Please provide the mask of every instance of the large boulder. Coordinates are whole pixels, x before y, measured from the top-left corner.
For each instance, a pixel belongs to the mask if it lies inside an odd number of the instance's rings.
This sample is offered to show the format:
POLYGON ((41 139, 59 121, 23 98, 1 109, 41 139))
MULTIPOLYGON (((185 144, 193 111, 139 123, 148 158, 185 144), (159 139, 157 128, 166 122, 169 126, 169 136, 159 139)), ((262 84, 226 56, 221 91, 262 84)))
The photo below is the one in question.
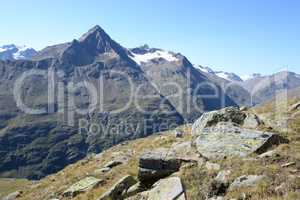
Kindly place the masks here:
POLYGON ((220 122, 232 122, 241 125, 243 124, 245 119, 247 116, 245 113, 234 107, 229 107, 219 110, 205 113, 193 124, 192 129, 192 134, 198 136, 196 135, 200 135, 205 128, 213 126, 219 123, 220 122))
POLYGON ((176 154, 168 149, 162 148, 146 152, 140 156, 139 161, 139 172, 138 176, 139 180, 143 183, 147 183, 149 182, 150 184, 160 179, 161 178, 168 176, 173 173, 178 171, 180 168, 182 161, 180 158, 176 157, 176 154))
POLYGON ((72 198, 78 195, 79 194, 86 192, 92 189, 98 187, 102 182, 103 184, 103 180, 92 177, 86 177, 85 179, 81 180, 78 182, 74 184, 66 190, 63 194, 64 197, 68 197, 72 198))
POLYGON ((129 188, 137 183, 137 182, 132 176, 128 175, 121 179, 105 193, 97 200, 119 200, 124 199, 127 195, 126 193, 129 188))
POLYGON ((179 177, 169 177, 171 178, 163 179, 161 180, 154 185, 154 186, 149 192, 148 196, 148 200, 156 200, 160 199, 167 200, 175 200, 179 198, 185 199, 185 196, 183 187, 181 181, 179 177))
POLYGON ((196 147, 198 152, 203 156, 209 159, 213 159, 236 156, 244 157, 250 154, 255 153, 259 154, 265 152, 269 148, 275 145, 288 142, 287 140, 276 134, 265 132, 241 128, 235 124, 228 122, 220 122, 215 126, 204 128, 198 136, 194 139, 194 143, 196 147))
POLYGON ((154 184, 152 188, 148 191, 140 193, 135 196, 128 198, 128 200, 185 200, 185 194, 181 181, 179 177, 168 177, 170 178, 162 179, 154 184))

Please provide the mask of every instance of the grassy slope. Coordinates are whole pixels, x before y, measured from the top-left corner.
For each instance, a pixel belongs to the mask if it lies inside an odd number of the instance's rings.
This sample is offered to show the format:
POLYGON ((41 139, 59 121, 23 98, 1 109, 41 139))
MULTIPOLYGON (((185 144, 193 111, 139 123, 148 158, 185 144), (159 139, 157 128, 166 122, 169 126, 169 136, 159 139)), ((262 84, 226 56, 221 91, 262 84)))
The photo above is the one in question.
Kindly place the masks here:
MULTIPOLYGON (((264 174, 269 177, 269 181, 260 183, 257 187, 235 190, 227 193, 226 198, 238 198, 243 192, 251 199, 256 200, 260 199, 277 200, 285 199, 290 200, 296 200, 300 199, 299 193, 295 191, 300 189, 300 135, 300 115, 283 110, 275 115, 275 110, 274 103, 271 102, 253 109, 253 111, 267 117, 271 125, 274 120, 285 120, 288 115, 288 126, 287 133, 276 129, 274 131, 290 139, 290 143, 281 145, 275 148, 280 155, 264 159, 253 159, 257 156, 255 154, 249 159, 232 158, 224 160, 218 160, 213 162, 219 163, 222 169, 227 169, 232 171, 230 178, 231 181, 242 175, 259 175, 264 174), (285 184, 283 191, 277 191, 274 189, 283 183, 285 184), (289 162, 294 162, 297 164, 287 167, 282 167, 281 165, 289 162)), ((46 177, 37 183, 28 186, 28 182, 16 182, 13 186, 10 191, 21 188, 26 185, 25 194, 22 199, 26 200, 39 199, 48 199, 59 195, 71 185, 81 179, 92 173, 95 169, 99 169, 106 163, 121 153, 126 154, 133 154, 127 164, 118 166, 108 173, 99 177, 106 182, 98 188, 88 193, 77 196, 75 199, 80 200, 92 200, 97 198, 123 176, 129 174, 136 177, 138 169, 138 157, 143 151, 160 147, 167 147, 171 145, 175 142, 190 140, 190 126, 180 127, 187 133, 185 137, 181 139, 176 138, 168 132, 133 141, 123 143, 104 152, 101 157, 97 156, 92 156, 67 167, 59 173, 46 177)), ((207 193, 210 189, 217 171, 209 171, 202 165, 196 166, 184 167, 179 174, 181 177, 189 200, 198 200, 205 199, 207 193)), ((299 100, 298 98, 291 98, 288 105, 291 105, 299 100)), ((13 183, 9 182, 5 187, 13 183)))

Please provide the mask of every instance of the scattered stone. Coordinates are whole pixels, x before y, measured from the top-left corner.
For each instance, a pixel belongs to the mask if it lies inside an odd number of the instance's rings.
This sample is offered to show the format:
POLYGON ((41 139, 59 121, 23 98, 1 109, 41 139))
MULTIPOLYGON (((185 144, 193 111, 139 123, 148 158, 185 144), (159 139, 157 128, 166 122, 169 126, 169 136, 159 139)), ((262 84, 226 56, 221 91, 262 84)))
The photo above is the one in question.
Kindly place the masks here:
POLYGON ((111 161, 104 165, 104 168, 112 168, 117 166, 123 164, 122 162, 117 160, 112 160, 114 161, 111 161))
POLYGON ((292 166, 296 164, 296 162, 288 162, 290 163, 286 163, 280 166, 282 167, 285 168, 283 167, 288 167, 292 166))
POLYGON ((98 200, 109 200, 113 199, 115 200, 120 199, 124 199, 124 198, 126 195, 126 191, 132 186, 136 184, 136 181, 132 176, 128 175, 118 181, 114 186, 101 196, 98 200))
POLYGON ((101 175, 110 171, 112 169, 108 167, 104 167, 106 168, 97 169, 91 174, 96 176, 101 175))
POLYGON ((143 183, 148 183, 146 182, 152 183, 173 173, 179 171, 179 170, 181 166, 181 159, 177 158, 173 151, 172 153, 167 149, 161 148, 159 149, 155 149, 157 150, 147 152, 141 155, 139 161, 139 172, 138 176, 139 180, 143 183))
POLYGON ((182 138, 184 134, 183 131, 179 130, 174 130, 174 136, 177 138, 182 138))
POLYGON ((206 162, 206 165, 205 165, 207 169, 207 170, 212 171, 219 171, 221 167, 220 166, 219 164, 208 162, 206 162))
POLYGON ((3 198, 2 200, 14 200, 22 196, 23 192, 24 191, 18 191, 14 192, 3 198))
POLYGON ((78 182, 74 184, 66 190, 63 194, 64 197, 70 197, 72 198, 78 195, 78 194, 86 192, 97 187, 102 183, 103 183, 103 180, 92 177, 86 177, 85 179, 81 180, 78 182))
POLYGON ((169 155, 172 155, 178 159, 179 159, 184 162, 193 162, 197 163, 201 159, 199 155, 196 151, 196 149, 192 146, 192 142, 191 141, 187 141, 185 142, 181 142, 173 144, 169 150, 169 155))
POLYGON ((224 197, 220 196, 214 196, 216 197, 212 197, 207 200, 224 200, 224 197))
POLYGON ((141 192, 145 190, 143 186, 142 186, 140 182, 137 183, 129 188, 126 192, 126 195, 124 196, 129 197, 136 195, 136 194, 141 192))
POLYGON ((248 110, 248 108, 249 107, 244 106, 240 107, 240 111, 244 111, 243 112, 248 110))
POLYGON ((185 196, 183 187, 181 181, 179 177, 172 177, 164 179, 163 179, 157 182, 149 192, 148 195, 148 200, 176 200, 180 197, 183 200, 185 200, 185 196))
POLYGON ((260 182, 264 180, 267 180, 267 177, 263 175, 247 175, 249 176, 244 175, 244 176, 239 177, 230 185, 229 190, 231 191, 236 189, 250 187, 254 187, 260 182))
POLYGON ((227 184, 225 185, 229 184, 229 180, 231 173, 231 171, 229 170, 223 170, 219 172, 215 178, 215 181, 220 182, 218 183, 227 184))
POLYGON ((194 143, 196 147, 198 152, 203 156, 209 159, 216 159, 228 157, 233 156, 245 157, 250 154, 255 153, 262 154, 274 145, 278 145, 282 143, 287 143, 288 141, 280 136, 272 133, 240 128, 235 124, 228 122, 220 122, 215 126, 204 129, 198 137, 194 139, 194 143))
POLYGON ((277 152, 276 150, 270 150, 272 151, 268 151, 258 156, 258 157, 262 159, 263 158, 280 157, 278 156, 280 156, 277 152))
POLYGON ((291 106, 290 105, 289 112, 291 112, 297 110, 299 110, 300 108, 300 102, 298 102, 296 103, 291 106))
POLYGON ((275 192, 280 195, 284 195, 286 193, 286 189, 287 187, 286 183, 282 183, 282 184, 275 188, 275 192))
POLYGON ((259 126, 263 124, 263 123, 259 118, 258 116, 252 113, 247 113, 247 115, 244 121, 243 126, 243 127, 253 129, 258 128, 259 126))
POLYGON ((201 135, 204 129, 208 127, 214 126, 220 122, 232 122, 241 125, 243 124, 246 117, 246 114, 238 109, 239 108, 232 107, 228 107, 220 110, 204 113, 193 125, 192 128, 192 135, 201 135))

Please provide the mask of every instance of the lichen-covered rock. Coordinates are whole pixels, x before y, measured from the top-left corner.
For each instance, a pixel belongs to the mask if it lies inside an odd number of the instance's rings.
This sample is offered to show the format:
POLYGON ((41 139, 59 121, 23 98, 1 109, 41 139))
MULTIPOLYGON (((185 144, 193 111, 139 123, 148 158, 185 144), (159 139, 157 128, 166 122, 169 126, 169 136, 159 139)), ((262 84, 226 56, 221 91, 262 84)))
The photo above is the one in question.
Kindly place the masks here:
POLYGON ((229 170, 223 170, 221 171, 217 174, 217 175, 214 180, 218 182, 226 185, 229 184, 229 180, 231 173, 231 171, 229 170))
POLYGON ((192 142, 190 141, 185 141, 187 142, 182 142, 174 143, 168 151, 169 151, 168 155, 173 155, 173 157, 175 157, 183 162, 198 162, 200 159, 199 155, 196 151, 196 149, 192 146, 192 142))
POLYGON ((92 177, 87 177, 74 184, 66 190, 63 194, 64 197, 74 197, 81 193, 87 192, 88 191, 99 186, 103 181, 103 180, 92 177))
POLYGON ((260 120, 258 116, 252 113, 247 113, 247 117, 245 119, 243 123, 243 127, 246 128, 254 129, 259 127, 259 126, 263 124, 262 120, 260 120))
POLYGON ((203 129, 198 137, 194 139, 194 143, 196 147, 198 152, 205 157, 211 159, 228 157, 233 156, 237 156, 244 157, 252 153, 259 153, 259 154, 264 152, 273 145, 277 145, 281 143, 285 143, 289 141, 276 134, 265 132, 241 128, 234 124, 226 122, 221 122, 215 126, 203 129))
POLYGON ((232 107, 229 107, 219 110, 205 113, 193 124, 192 129, 192 134, 198 136, 196 135, 200 135, 205 128, 213 126, 219 123, 220 122, 232 122, 241 125, 243 124, 246 117, 246 114, 238 109, 239 108, 232 107))
POLYGON ((221 167, 220 165, 216 163, 206 162, 206 164, 205 165, 207 170, 210 171, 219 171, 221 167))
POLYGON ((121 179, 105 193, 97 200, 111 200, 111 199, 115 200, 119 200, 124 199, 125 195, 126 197, 126 192, 129 188, 137 183, 137 182, 132 176, 128 175, 121 179))
POLYGON ((160 199, 169 200, 174 200, 181 196, 183 193, 184 195, 184 191, 180 178, 178 177, 169 177, 171 178, 163 179, 161 180, 154 185, 153 189, 152 189, 149 191, 148 200, 156 200, 160 199))
POLYGON ((266 181, 267 179, 267 177, 263 175, 247 175, 249 176, 244 175, 244 176, 239 177, 230 185, 229 190, 231 191, 235 189, 251 187, 255 187, 259 183, 262 181, 266 181))

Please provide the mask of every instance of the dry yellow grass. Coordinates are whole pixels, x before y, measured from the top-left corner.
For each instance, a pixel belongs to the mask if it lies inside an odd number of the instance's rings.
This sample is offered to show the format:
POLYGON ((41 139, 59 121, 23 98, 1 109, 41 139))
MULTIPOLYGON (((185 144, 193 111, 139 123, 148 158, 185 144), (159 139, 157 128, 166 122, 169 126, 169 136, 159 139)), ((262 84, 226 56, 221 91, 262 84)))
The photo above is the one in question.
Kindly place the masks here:
POLYGON ((128 162, 128 163, 120 165, 114 168, 109 172, 97 177, 105 181, 101 186, 87 193, 79 195, 73 199, 78 200, 93 200, 98 198, 121 178, 126 175, 131 175, 137 178, 138 168, 138 158, 140 154, 147 150, 155 149, 161 147, 169 147, 176 142, 190 140, 190 126, 183 126, 178 128, 181 129, 187 134, 182 138, 175 138, 171 131, 164 132, 156 135, 149 136, 149 137, 123 143, 113 147, 103 152, 101 157, 97 158, 92 156, 67 167, 58 173, 46 177, 38 182, 28 189, 24 189, 24 194, 20 200, 38 200, 58 197, 70 186, 76 182, 92 174, 96 169, 100 169, 108 162, 117 157, 117 153, 125 154, 128 152, 133 153, 128 162))

